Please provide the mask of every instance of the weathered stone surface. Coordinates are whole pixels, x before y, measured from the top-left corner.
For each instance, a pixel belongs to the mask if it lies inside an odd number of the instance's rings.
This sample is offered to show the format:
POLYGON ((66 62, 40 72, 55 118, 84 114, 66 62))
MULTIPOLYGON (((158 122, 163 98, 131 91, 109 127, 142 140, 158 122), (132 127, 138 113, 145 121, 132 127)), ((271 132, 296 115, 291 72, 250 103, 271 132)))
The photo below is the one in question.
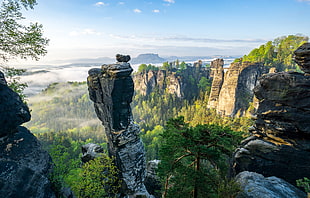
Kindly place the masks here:
POLYGON ((147 170, 145 182, 144 181, 146 188, 150 194, 154 195, 156 198, 160 198, 161 196, 160 192, 161 188, 161 185, 160 180, 156 173, 157 167, 158 169, 158 165, 160 161, 161 160, 152 160, 147 163, 147 167, 146 170, 147 170))
POLYGON ((48 175, 52 167, 52 162, 50 157, 47 152, 42 150, 40 145, 35 136, 33 136, 25 127, 17 127, 17 132, 1 138, 0 143, 0 197, 13 198, 23 198, 27 197, 32 198, 53 198, 55 196, 51 189, 51 185, 48 179, 48 175))
POLYGON ((95 109, 98 117, 103 123, 108 140, 108 146, 109 154, 115 157, 115 163, 120 171, 120 177, 123 182, 120 191, 120 197, 128 197, 132 198, 141 196, 150 197, 144 185, 146 163, 145 162, 145 156, 143 144, 138 135, 140 131, 139 126, 133 123, 133 121, 130 104, 132 100, 134 89, 134 85, 131 76, 129 76, 132 70, 129 63, 119 63, 115 64, 102 66, 102 70, 94 69, 89 71, 88 83, 90 99, 94 102, 95 109))
POLYGON ((298 140, 295 145, 291 145, 283 140, 284 139, 267 137, 261 138, 252 136, 245 140, 241 146, 236 152, 234 156, 234 169, 235 173, 239 173, 243 171, 247 171, 256 172, 264 175, 265 176, 275 176, 281 178, 294 185, 296 185, 296 180, 305 177, 310 177, 310 155, 309 151, 310 147, 310 141, 302 140, 298 140))
POLYGON ((231 64, 227 72, 225 73, 224 80, 218 99, 218 104, 216 109, 219 114, 226 116, 235 116, 238 112, 240 117, 246 110, 249 106, 249 102, 253 100, 254 95, 252 90, 256 85, 260 76, 266 72, 262 64, 258 63, 241 62, 237 62, 231 64))
POLYGON ((212 79, 212 83, 211 90, 208 102, 208 108, 212 108, 216 109, 218 105, 219 95, 223 84, 224 78, 224 69, 223 67, 224 63, 223 59, 217 59, 213 61, 212 61, 210 65, 211 70, 210 75, 210 79, 212 79))
POLYGON ((300 73, 290 73, 282 72, 280 73, 276 73, 268 74, 262 77, 259 84, 254 90, 255 94, 259 101, 259 107, 257 111, 257 116, 256 127, 265 134, 283 137, 301 137, 301 135, 306 134, 310 135, 310 126, 309 122, 310 118, 310 76, 306 76, 300 73))
POLYGON ((81 158, 83 163, 89 162, 91 160, 96 159, 94 158, 99 157, 100 154, 104 152, 103 148, 99 145, 93 143, 89 143, 87 144, 82 146, 82 156, 81 158))
POLYGON ((0 129, 0 137, 16 132, 18 126, 30 120, 31 116, 30 115, 29 108, 23 103, 18 94, 11 90, 6 84, 6 81, 1 71, 0 73, 0 78, 2 79, 0 85, 0 123, 1 128, 0 129))
POLYGON ((271 73, 263 76, 256 87, 254 88, 254 92, 259 102, 255 124, 251 130, 252 136, 245 140, 236 152, 234 156, 234 169, 236 173, 244 171, 250 171, 259 173, 265 176, 275 176, 281 178, 296 186, 296 180, 305 177, 310 178, 310 93, 310 77, 308 74, 279 72, 281 73, 271 73))
POLYGON ((155 90, 158 90, 163 93, 165 91, 171 94, 175 95, 180 98, 191 99, 198 96, 199 90, 197 85, 202 77, 209 79, 209 70, 206 68, 201 66, 202 62, 197 62, 194 67, 188 67, 184 70, 179 70, 175 69, 167 70, 149 71, 135 74, 133 77, 135 85, 135 91, 136 91, 145 96, 149 95, 151 93, 155 90))
POLYGON ((262 175, 257 173, 245 171, 238 174, 236 178, 237 182, 239 182, 241 185, 242 192, 236 197, 239 198, 305 198, 307 194, 303 192, 294 186, 279 178, 275 177, 268 177, 266 178, 262 175))
POLYGON ((310 43, 306 43, 301 46, 294 52, 295 56, 295 62, 299 65, 300 69, 306 73, 310 74, 310 43))
POLYGON ((129 55, 125 55, 117 54, 116 56, 116 60, 119 62, 127 62, 131 60, 129 59, 131 59, 129 55))

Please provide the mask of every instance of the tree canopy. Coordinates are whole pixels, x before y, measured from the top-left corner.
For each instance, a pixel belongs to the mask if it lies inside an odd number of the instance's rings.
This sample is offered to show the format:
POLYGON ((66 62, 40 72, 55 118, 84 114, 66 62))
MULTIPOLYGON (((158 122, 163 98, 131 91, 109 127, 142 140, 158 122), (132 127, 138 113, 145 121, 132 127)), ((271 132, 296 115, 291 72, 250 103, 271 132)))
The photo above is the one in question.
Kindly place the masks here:
POLYGON ((6 62, 11 59, 19 58, 24 59, 30 58, 36 60, 47 53, 46 47, 48 44, 49 40, 43 37, 43 25, 36 23, 30 23, 28 26, 24 24, 23 20, 25 19, 22 14, 22 9, 32 9, 36 4, 36 0, 6 0, 1 3, 0 12, 0 62, 6 62))
MULTIPOLYGON (((226 127, 222 127, 217 125, 196 125, 195 127, 191 127, 189 123, 185 123, 183 117, 179 117, 174 119, 170 119, 167 123, 166 127, 162 135, 163 140, 160 150, 161 163, 159 165, 159 173, 164 185, 164 190, 163 197, 182 197, 186 198, 191 197, 195 198, 202 197, 221 197, 221 194, 226 194, 220 189, 224 184, 225 190, 229 189, 225 183, 227 180, 226 176, 228 164, 227 159, 242 138, 241 133, 235 132, 226 127)), ((236 193, 239 189, 237 188, 229 192, 231 194, 236 193)), ((233 185, 231 181, 229 185, 233 185)))
POLYGON ((244 55, 242 59, 236 59, 237 62, 241 61, 258 62, 263 62, 265 66, 276 67, 277 71, 281 71, 298 70, 297 66, 293 60, 293 52, 301 45, 309 40, 309 38, 305 36, 299 35, 288 35, 290 36, 285 36, 277 38, 273 41, 268 41, 266 44, 262 45, 258 48, 253 49, 248 55, 244 55))

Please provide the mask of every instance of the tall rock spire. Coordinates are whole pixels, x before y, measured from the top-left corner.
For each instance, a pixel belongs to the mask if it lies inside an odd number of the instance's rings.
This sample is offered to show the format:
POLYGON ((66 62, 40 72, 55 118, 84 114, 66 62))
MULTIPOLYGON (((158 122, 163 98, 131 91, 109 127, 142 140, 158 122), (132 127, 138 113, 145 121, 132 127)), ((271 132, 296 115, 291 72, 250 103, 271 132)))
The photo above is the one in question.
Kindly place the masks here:
POLYGON ((121 193, 120 197, 133 198, 138 196, 151 197, 146 190, 144 183, 146 164, 144 147, 142 142, 138 135, 140 133, 140 129, 138 125, 134 124, 130 104, 132 101, 134 90, 134 84, 130 75, 133 70, 127 61, 131 60, 129 56, 124 56, 117 54, 117 61, 125 61, 123 62, 117 62, 116 64, 102 65, 102 69, 93 69, 89 70, 88 83, 90 99, 94 102, 95 110, 99 119, 102 121, 108 141, 108 147, 109 155, 115 157, 115 161, 116 165, 120 171, 120 178, 122 181, 120 192, 121 193))

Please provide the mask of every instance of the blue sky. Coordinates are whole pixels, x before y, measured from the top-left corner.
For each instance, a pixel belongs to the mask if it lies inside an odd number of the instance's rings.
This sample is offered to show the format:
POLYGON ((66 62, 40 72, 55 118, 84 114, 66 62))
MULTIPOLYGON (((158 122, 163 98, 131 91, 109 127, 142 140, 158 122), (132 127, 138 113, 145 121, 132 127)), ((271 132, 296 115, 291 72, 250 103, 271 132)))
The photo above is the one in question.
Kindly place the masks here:
POLYGON ((242 55, 247 53, 252 49, 268 41, 280 36, 300 33, 310 37, 310 0, 145 0, 49 0, 37 0, 38 4, 33 10, 23 12, 27 21, 38 22, 44 25, 45 36, 50 39, 49 52, 47 56, 42 58, 41 62, 62 59, 112 57, 117 53, 129 54, 134 57, 142 53, 157 53, 161 56, 168 56, 173 55, 180 56, 187 55, 191 56, 226 55, 242 55))

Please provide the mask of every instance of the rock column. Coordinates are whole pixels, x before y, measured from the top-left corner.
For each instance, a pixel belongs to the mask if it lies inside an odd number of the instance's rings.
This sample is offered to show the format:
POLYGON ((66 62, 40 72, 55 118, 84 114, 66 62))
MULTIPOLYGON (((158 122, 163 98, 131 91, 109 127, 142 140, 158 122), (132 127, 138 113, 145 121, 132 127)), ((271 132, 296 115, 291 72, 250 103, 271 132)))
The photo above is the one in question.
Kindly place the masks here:
POLYGON ((130 104, 132 101, 134 90, 134 86, 133 81, 130 75, 133 70, 128 62, 129 60, 128 56, 124 56, 125 58, 117 54, 117 64, 103 65, 101 69, 93 69, 89 70, 88 82, 90 99, 94 102, 95 110, 99 119, 102 121, 108 141, 108 149, 110 156, 114 156, 116 165, 120 171, 120 177, 122 181, 122 185, 120 191, 120 197, 132 198, 137 197, 150 197, 144 185, 146 163, 145 162, 145 153, 143 144, 138 135, 140 133, 140 129, 138 125, 134 124, 130 104))

